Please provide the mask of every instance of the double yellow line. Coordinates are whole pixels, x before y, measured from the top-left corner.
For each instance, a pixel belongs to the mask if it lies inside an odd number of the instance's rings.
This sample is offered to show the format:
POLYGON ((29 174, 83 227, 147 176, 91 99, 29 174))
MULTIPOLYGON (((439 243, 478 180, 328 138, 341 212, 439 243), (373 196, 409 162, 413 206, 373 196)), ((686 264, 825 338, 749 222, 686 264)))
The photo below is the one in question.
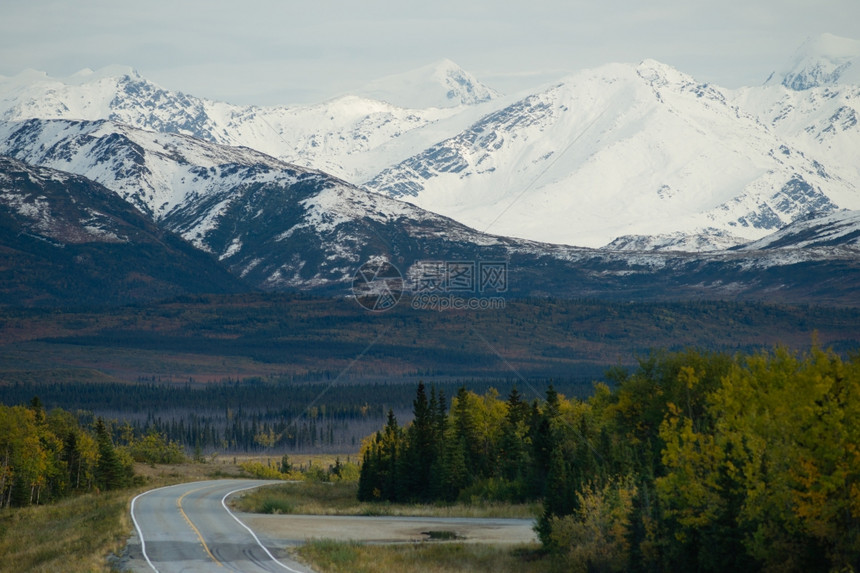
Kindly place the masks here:
POLYGON ((208 555, 219 567, 223 565, 212 553, 203 538, 199 531, 187 515, 182 507, 182 500, 189 494, 205 489, 205 487, 202 487, 190 490, 178 498, 177 503, 178 509, 185 520, 197 536, 201 544, 208 555))

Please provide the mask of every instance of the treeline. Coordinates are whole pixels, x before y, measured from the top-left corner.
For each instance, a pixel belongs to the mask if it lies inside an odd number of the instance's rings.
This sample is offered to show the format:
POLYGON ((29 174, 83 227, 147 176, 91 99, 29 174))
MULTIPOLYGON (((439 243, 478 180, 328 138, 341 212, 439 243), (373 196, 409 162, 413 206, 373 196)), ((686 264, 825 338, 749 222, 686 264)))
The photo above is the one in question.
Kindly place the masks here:
POLYGON ((58 408, 46 413, 37 397, 27 406, 0 406, 0 507, 17 507, 48 502, 79 492, 116 489, 130 485, 134 478, 132 461, 135 455, 144 455, 148 448, 161 448, 165 445, 159 437, 153 436, 127 448, 115 448, 109 426, 100 417, 89 427, 81 426, 76 415, 58 408))
POLYGON ((860 361, 815 348, 802 356, 779 347, 773 351, 737 356, 692 351, 653 354, 632 371, 617 368, 608 373, 614 387, 600 383, 589 400, 566 399, 550 387, 544 400, 527 403, 515 388, 504 401, 493 390, 481 395, 460 389, 446 412, 445 397, 420 383, 413 405, 415 420, 404 428, 390 412, 386 426, 364 442, 358 495, 360 499, 400 501, 542 500, 543 510, 535 527, 543 544, 573 571, 836 571, 860 570, 860 395, 860 361))
POLYGON ((257 452, 271 449, 308 450, 326 446, 346 446, 349 450, 356 445, 352 438, 346 443, 349 427, 349 419, 338 419, 311 408, 311 412, 291 420, 280 416, 271 422, 265 414, 229 410, 222 414, 214 416, 200 415, 188 412, 165 421, 158 417, 150 418, 144 422, 138 421, 126 422, 136 436, 154 433, 181 444, 186 448, 201 451, 257 452))
MULTIPOLYGON (((292 384, 279 380, 250 379, 204 384, 154 384, 19 382, 0 386, 0 403, 20 404, 37 394, 48 407, 60 407, 78 413, 81 424, 93 424, 94 414, 117 420, 113 434, 120 442, 129 432, 120 432, 121 425, 130 427, 132 436, 140 437, 154 433, 179 444, 188 452, 261 452, 269 450, 292 451, 326 450, 340 453, 357 450, 363 436, 383 420, 387 408, 408 412, 414 393, 414 385, 402 383, 340 383, 336 388, 329 384, 292 384)), ((453 393, 462 384, 480 393, 493 385, 510 387, 511 381, 499 380, 465 380, 441 382, 439 388, 453 393)), ((581 380, 559 381, 567 392, 586 396, 588 385, 581 380)), ((542 388, 546 388, 546 379, 533 382, 542 388)))
MULTIPOLYGON (((48 408, 55 407, 96 412, 131 413, 154 417, 170 411, 215 412, 226 417, 229 411, 242 415, 260 414, 261 419, 271 421, 296 418, 301 416, 346 420, 374 418, 384 421, 388 408, 410 408, 415 392, 413 383, 395 379, 390 382, 342 381, 334 385, 334 381, 298 384, 279 377, 265 379, 257 377, 206 383, 116 383, 112 382, 54 381, 50 374, 41 373, 31 381, 12 380, 4 383, 4 375, 0 375, 0 402, 9 405, 25 403, 37 394, 48 408)), ((515 382, 502 378, 488 379, 458 378, 437 383, 438 387, 452 394, 462 385, 481 393, 492 387, 509 387, 515 382)), ((593 376, 554 380, 555 387, 578 396, 586 396, 591 393, 593 376)), ((544 389, 549 383, 549 379, 537 378, 529 382, 544 389)))
MULTIPOLYGON (((271 381, 255 378, 215 383, 193 383, 173 384, 141 382, 136 384, 103 382, 89 383, 77 381, 73 383, 54 381, 44 373, 42 379, 25 383, 18 381, 0 385, 0 403, 15 404, 24 402, 37 394, 45 404, 76 410, 159 414, 167 410, 212 411, 243 410, 247 413, 260 413, 268 419, 298 417, 331 388, 331 383, 297 384, 286 383, 277 378, 271 381)), ((367 399, 382 394, 398 393, 397 389, 381 391, 376 385, 363 386, 346 384, 338 387, 337 392, 329 394, 317 409, 321 415, 337 419, 363 418, 370 413, 384 419, 385 410, 380 402, 367 399)), ((407 391, 411 396, 412 388, 403 390, 403 401, 408 404, 407 391)))

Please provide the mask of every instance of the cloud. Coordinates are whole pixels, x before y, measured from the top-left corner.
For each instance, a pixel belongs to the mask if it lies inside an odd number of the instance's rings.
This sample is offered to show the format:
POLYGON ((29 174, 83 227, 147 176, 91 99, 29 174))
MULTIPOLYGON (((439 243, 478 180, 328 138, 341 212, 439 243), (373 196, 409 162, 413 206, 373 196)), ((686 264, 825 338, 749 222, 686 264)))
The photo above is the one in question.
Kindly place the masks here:
POLYGON ((662 60, 706 81, 732 86, 764 79, 771 69, 779 66, 808 35, 828 32, 860 38, 860 3, 855 0, 723 0, 719 2, 608 0, 600 3, 582 0, 533 0, 529 2, 497 0, 445 0, 417 3, 390 0, 290 2, 280 0, 206 1, 151 0, 147 2, 6 0, 0 25, 0 74, 13 75, 29 67, 62 77, 85 67, 96 68, 111 64, 129 65, 169 88, 239 103, 277 103, 273 97, 326 98, 380 76, 403 71, 446 57, 475 72, 481 71, 507 85, 498 87, 508 91, 531 78, 617 61, 662 60))

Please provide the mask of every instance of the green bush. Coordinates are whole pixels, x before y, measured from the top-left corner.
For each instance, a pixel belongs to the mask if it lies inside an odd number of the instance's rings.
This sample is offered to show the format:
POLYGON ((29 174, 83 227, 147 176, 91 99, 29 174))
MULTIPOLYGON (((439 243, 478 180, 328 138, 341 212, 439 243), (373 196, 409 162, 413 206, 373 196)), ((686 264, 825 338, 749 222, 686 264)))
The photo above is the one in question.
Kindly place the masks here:
POLYGON ((168 441, 164 435, 155 432, 151 432, 142 438, 134 441, 127 446, 128 451, 135 461, 152 464, 176 464, 186 462, 186 457, 177 441, 168 441))
POLYGON ((484 501, 495 502, 521 503, 529 499, 529 494, 527 486, 523 480, 510 481, 503 478, 492 477, 475 482, 462 490, 458 497, 458 501, 462 503, 476 504, 484 501))
POLYGON ((284 499, 276 497, 268 497, 263 500, 260 505, 260 512, 266 514, 290 514, 294 512, 294 505, 284 499))
POLYGON ((250 461, 239 464, 240 468, 252 476, 261 479, 273 479, 286 480, 290 478, 290 476, 282 473, 274 467, 259 462, 251 461, 250 461))
POLYGON ((577 493, 578 509, 572 514, 552 518, 550 539, 565 563, 566 569, 572 572, 601 571, 612 572, 625 570, 628 566, 630 545, 628 538, 630 530, 633 504, 637 489, 631 480, 612 481, 601 488, 590 483, 577 493))

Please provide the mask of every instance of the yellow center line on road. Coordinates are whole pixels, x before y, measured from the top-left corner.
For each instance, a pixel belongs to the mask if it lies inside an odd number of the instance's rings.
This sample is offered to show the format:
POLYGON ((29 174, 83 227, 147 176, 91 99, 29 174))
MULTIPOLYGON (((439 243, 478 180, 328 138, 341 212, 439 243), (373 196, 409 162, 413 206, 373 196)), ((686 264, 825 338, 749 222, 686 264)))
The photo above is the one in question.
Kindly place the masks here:
POLYGON ((220 567, 223 565, 211 552, 199 531, 187 515, 182 507, 182 500, 191 493, 204 489, 209 486, 204 486, 187 492, 178 498, 177 503, 180 512, 188 524, 195 533, 204 549, 211 559, 220 567))

